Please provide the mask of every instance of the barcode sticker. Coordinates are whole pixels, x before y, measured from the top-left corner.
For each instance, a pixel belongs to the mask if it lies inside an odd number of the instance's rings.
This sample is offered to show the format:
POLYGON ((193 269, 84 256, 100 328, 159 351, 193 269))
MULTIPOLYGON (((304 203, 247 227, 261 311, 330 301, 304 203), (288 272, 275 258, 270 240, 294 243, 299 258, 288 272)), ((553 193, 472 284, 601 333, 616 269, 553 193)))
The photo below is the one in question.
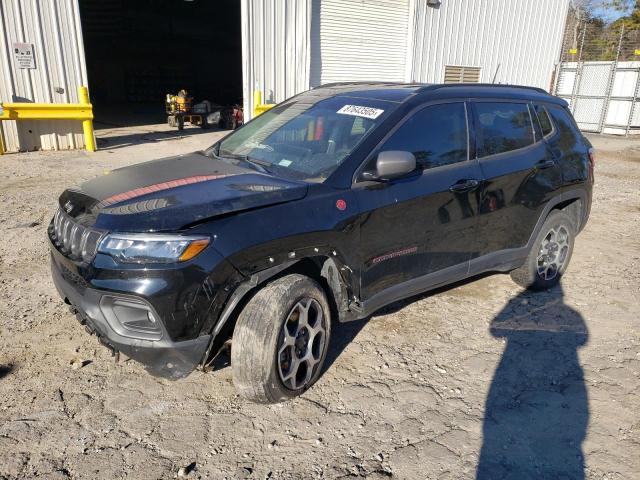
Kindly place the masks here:
POLYGON ((385 110, 375 108, 362 106, 352 105, 346 105, 336 112, 340 114, 356 116, 371 119, 375 119, 379 117, 385 110))

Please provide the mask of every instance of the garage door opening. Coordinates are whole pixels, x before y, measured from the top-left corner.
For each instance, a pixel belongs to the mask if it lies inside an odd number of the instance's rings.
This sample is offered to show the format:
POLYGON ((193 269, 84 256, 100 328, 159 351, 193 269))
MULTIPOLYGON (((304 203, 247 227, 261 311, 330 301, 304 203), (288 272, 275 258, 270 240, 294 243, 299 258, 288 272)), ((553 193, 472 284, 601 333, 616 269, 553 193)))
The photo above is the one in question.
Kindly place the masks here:
POLYGON ((165 98, 168 93, 176 95, 183 88, 193 97, 194 104, 206 100, 215 105, 228 106, 242 103, 241 3, 235 0, 207 1, 203 0, 79 0, 90 94, 94 109, 96 130, 109 129, 120 127, 164 124, 167 130, 177 130, 166 125, 165 98))

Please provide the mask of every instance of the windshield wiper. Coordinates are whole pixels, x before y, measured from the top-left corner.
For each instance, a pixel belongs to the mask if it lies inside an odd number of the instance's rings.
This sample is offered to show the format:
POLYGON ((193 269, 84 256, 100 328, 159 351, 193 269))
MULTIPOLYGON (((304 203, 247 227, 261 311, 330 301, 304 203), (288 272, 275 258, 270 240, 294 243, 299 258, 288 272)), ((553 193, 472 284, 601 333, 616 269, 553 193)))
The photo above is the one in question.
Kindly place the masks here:
POLYGON ((250 157, 248 155, 244 155, 231 153, 220 153, 217 155, 221 158, 226 158, 239 160, 250 164, 262 173, 271 173, 270 168, 269 170, 268 166, 272 165, 268 162, 261 161, 250 157))
POLYGON ((252 158, 248 156, 245 156, 244 161, 245 161, 257 167, 258 167, 258 169, 263 171, 263 173, 271 173, 271 170, 267 167, 271 167, 271 163, 252 158))

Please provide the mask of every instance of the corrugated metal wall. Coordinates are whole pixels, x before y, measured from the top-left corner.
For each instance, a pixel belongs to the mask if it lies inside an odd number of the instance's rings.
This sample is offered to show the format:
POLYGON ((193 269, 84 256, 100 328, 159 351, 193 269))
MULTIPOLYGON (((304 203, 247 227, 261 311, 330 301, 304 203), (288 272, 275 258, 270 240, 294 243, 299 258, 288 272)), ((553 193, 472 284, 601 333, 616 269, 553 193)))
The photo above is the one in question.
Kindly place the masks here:
POLYGON ((278 103, 285 99, 309 88, 311 0, 242 0, 243 85, 245 118, 250 120, 253 109, 253 90, 257 89, 263 91, 263 102, 278 103))
MULTIPOLYGON (((87 85, 87 79, 78 4, 77 0, 0 0, 0 102, 20 102, 69 103, 77 102, 77 86, 87 85), (13 49, 14 41, 34 44, 35 69, 19 69, 16 64, 13 49)), ((25 121, 21 122, 3 122, 5 145, 8 151, 43 149, 60 149, 79 148, 83 146, 81 122, 59 121, 25 121)))
POLYGON ((409 0, 314 0, 313 5, 312 29, 311 86, 339 81, 404 81, 407 52, 407 26, 409 22, 409 0))
POLYGON ((439 8, 429 7, 425 0, 411 0, 412 20, 410 27, 406 80, 431 83, 444 82, 444 66, 449 65, 477 66, 482 68, 480 81, 490 83, 494 80, 498 83, 508 83, 528 85, 549 89, 553 70, 559 58, 563 31, 570 0, 443 0, 439 8))
MULTIPOLYGON (((557 59, 569 0, 443 0, 439 8, 428 7, 426 0, 241 0, 242 16, 243 80, 245 115, 250 118, 253 107, 253 89, 263 91, 263 101, 278 102, 318 84, 331 81, 365 80, 398 80, 442 83, 446 64, 482 67, 481 81, 525 84, 548 88, 554 66, 557 59)), ((76 102, 77 86, 87 83, 78 0, 0 0, 0 101, 76 102), (17 69, 12 49, 14 42, 34 43, 36 69, 17 69)), ((80 122, 41 122, 4 122, 5 143, 9 150, 26 149, 61 149, 82 147, 80 122)))

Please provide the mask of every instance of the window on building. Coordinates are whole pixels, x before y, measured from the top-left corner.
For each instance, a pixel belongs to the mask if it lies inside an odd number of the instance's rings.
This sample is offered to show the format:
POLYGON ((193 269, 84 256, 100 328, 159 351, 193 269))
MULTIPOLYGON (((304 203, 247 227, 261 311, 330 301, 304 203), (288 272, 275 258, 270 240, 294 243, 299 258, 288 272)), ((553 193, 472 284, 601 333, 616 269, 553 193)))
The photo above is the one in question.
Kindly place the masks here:
POLYGON ((535 105, 535 109, 536 113, 541 129, 543 137, 549 135, 553 130, 553 126, 550 119, 545 107, 541 105, 535 105))
POLYGON ((466 112, 464 103, 450 103, 426 107, 415 114, 404 123, 384 144, 380 151, 389 151, 396 150, 412 152, 415 156, 418 167, 424 169, 433 168, 467 160, 467 146, 468 142, 466 112))
POLYGON ((480 81, 481 67, 459 66, 447 65, 445 68, 444 83, 479 83, 480 81))
POLYGON ((479 102, 475 104, 478 153, 478 157, 484 157, 514 150, 525 147, 534 143, 534 137, 530 114, 526 104, 514 103, 507 103, 479 102))

